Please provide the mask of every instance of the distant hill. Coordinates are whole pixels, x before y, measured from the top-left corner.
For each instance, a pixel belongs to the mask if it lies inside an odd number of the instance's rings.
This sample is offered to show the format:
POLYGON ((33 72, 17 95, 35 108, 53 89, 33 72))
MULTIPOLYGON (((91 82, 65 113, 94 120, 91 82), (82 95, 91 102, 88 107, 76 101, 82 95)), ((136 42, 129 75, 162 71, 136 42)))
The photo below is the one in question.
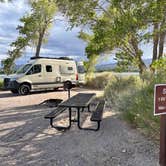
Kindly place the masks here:
MULTIPOLYGON (((107 71, 115 69, 115 68, 117 64, 118 63, 110 63, 108 64, 104 64, 100 65, 100 64, 95 66, 97 72, 98 71, 107 71)), ((150 59, 144 59, 144 62, 148 68, 149 64, 150 65, 152 60, 150 59)))
POLYGON ((111 70, 115 68, 117 64, 115 63, 109 63, 111 64, 97 65, 95 67, 96 71, 106 71, 111 70))

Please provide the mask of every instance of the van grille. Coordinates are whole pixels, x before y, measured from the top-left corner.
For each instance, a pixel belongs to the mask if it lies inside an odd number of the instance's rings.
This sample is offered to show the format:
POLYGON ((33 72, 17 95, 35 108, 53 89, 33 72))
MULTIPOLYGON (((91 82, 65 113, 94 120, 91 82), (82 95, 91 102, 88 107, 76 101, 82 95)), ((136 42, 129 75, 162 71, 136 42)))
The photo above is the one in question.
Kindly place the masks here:
POLYGON ((4 87, 7 88, 9 84, 10 80, 10 78, 4 78, 4 87))

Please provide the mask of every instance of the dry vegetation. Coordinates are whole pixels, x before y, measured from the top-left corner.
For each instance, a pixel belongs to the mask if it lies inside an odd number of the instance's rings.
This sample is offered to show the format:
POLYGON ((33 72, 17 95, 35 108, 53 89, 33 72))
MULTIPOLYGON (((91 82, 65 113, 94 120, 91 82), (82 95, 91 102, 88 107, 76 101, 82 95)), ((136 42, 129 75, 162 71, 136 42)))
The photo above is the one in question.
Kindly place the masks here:
POLYGON ((139 128, 144 133, 149 136, 154 138, 156 140, 160 139, 159 138, 159 118, 154 116, 153 113, 154 108, 153 107, 154 85, 157 83, 165 83, 166 79, 164 75, 159 74, 155 76, 149 73, 146 73, 141 76, 141 78, 138 76, 126 76, 124 77, 116 76, 113 74, 108 72, 105 72, 101 73, 97 73, 95 77, 89 82, 86 84, 89 85, 95 88, 104 89, 104 96, 107 101, 108 105, 113 108, 113 110, 120 112, 121 112, 121 117, 123 118, 135 127, 139 128))

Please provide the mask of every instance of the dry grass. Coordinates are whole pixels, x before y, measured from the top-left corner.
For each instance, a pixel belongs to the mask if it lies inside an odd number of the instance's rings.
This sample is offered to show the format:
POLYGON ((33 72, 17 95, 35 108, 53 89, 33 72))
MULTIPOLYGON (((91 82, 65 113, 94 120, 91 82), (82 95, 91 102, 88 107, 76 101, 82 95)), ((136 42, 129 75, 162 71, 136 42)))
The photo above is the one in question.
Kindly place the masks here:
MULTIPOLYGON (((154 85, 159 82, 161 83, 163 82, 165 78, 163 77, 158 76, 152 77, 151 75, 151 80, 146 80, 146 78, 142 79, 145 81, 143 81, 137 77, 131 77, 117 78, 106 86, 104 95, 108 102, 112 107, 115 111, 118 111, 122 113, 122 117, 131 124, 136 127, 140 129, 150 137, 159 136, 159 133, 156 131, 159 131, 159 118, 154 116, 153 113, 153 109, 154 102, 153 104, 154 98, 153 100, 154 92, 154 85)), ((154 139, 158 139, 158 137, 156 138, 154 139)))
POLYGON ((94 77, 88 79, 86 83, 86 86, 91 88, 98 89, 104 89, 107 85, 110 80, 113 79, 114 76, 113 76, 112 72, 103 72, 99 73, 95 73, 94 76, 94 77))

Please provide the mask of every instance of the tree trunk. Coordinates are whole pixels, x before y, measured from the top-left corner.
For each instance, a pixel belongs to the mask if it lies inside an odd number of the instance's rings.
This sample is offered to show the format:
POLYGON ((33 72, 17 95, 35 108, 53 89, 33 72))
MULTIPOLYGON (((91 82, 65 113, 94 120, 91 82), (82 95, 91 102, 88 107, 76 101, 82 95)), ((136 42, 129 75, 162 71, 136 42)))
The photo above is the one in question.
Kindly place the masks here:
POLYGON ((144 71, 146 71, 147 68, 144 62, 141 57, 141 56, 138 57, 139 61, 139 64, 138 64, 140 72, 141 75, 144 71))
POLYGON ((159 36, 158 32, 157 32, 159 28, 159 24, 158 23, 154 23, 154 27, 153 34, 154 32, 153 43, 153 53, 152 64, 156 59, 157 61, 157 59, 158 55, 157 57, 158 51, 158 46, 159 40, 159 36))
POLYGON ((162 22, 160 27, 161 31, 160 35, 159 48, 159 52, 158 59, 162 57, 163 55, 164 43, 166 34, 166 30, 164 28, 165 22, 165 18, 166 16, 164 16, 164 18, 162 22), (163 29, 164 29, 164 30, 163 31, 163 29))
POLYGON ((40 51, 43 39, 45 31, 45 29, 44 29, 39 33, 39 37, 36 49, 36 52, 35 57, 39 57, 40 53, 40 51))
POLYGON ((139 48, 138 46, 138 42, 135 36, 132 36, 131 40, 131 44, 135 52, 135 57, 138 61, 138 65, 140 74, 142 74, 147 68, 144 62, 141 57, 142 57, 142 52, 139 48))
POLYGON ((160 36, 159 48, 159 52, 158 59, 162 57, 163 56, 164 44, 166 32, 163 32, 160 36))

